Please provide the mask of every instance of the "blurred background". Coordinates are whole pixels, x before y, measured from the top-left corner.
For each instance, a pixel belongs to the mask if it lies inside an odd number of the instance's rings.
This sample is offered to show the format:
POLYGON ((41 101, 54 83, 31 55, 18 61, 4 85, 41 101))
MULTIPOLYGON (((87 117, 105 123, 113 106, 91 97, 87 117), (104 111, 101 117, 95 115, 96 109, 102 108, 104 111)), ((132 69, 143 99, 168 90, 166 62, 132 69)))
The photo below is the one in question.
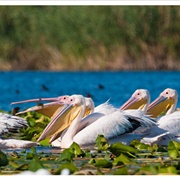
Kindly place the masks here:
POLYGON ((89 71, 112 70, 180 70, 180 6, 0 6, 0 70, 6 71, 9 70, 28 70, 73 71, 89 70, 89 71))

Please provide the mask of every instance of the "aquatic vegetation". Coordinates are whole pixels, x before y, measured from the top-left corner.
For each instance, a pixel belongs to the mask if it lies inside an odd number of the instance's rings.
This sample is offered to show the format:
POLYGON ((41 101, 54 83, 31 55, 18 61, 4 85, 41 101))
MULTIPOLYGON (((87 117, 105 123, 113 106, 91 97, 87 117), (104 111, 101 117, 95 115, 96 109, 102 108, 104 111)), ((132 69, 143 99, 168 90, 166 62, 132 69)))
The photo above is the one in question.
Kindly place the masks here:
MULTIPOLYGON (((34 147, 29 150, 14 150, 9 151, 1 152, 0 157, 1 166, 0 173, 1 175, 8 174, 17 174, 27 170, 30 171, 35 172, 41 169, 47 170, 50 174, 54 175, 61 174, 63 169, 68 169, 71 175, 81 175, 79 174, 90 175, 94 174, 97 175, 106 175, 110 174, 115 175, 141 175, 174 174, 180 174, 179 151, 180 144, 174 141, 170 141, 167 147, 162 147, 155 145, 151 147, 137 141, 133 141, 130 146, 128 146, 118 143, 110 145, 106 144, 106 148, 102 149, 101 146, 103 145, 95 145, 94 149, 89 150, 87 149, 81 149, 77 143, 73 143, 70 148, 62 150, 59 149, 55 154, 51 149, 48 153, 42 151, 37 153, 38 147, 34 147)), ((101 138, 104 145, 104 137, 100 136, 97 139, 99 144, 101 138)))
MULTIPOLYGON (((167 147, 160 146, 156 144, 152 146, 142 143, 137 140, 133 140, 129 146, 123 144, 119 142, 110 145, 102 135, 99 135, 96 140, 96 144, 92 149, 80 148, 78 144, 74 143, 68 148, 66 149, 55 148, 50 146, 47 139, 39 146, 28 149, 9 149, 0 151, 0 175, 15 174, 19 174, 23 172, 41 172, 42 168, 47 173, 54 175, 60 175, 67 168, 69 175, 139 175, 176 174, 180 175, 180 143, 174 141, 170 141, 167 147)), ((23 129, 19 134, 19 138, 35 141, 39 136, 43 129, 50 120, 46 117, 34 112, 32 112, 21 115, 27 119, 29 126, 27 129, 23 129)))
MULTIPOLYGON (((27 140, 36 141, 48 123, 49 123, 50 119, 47 117, 38 113, 34 112, 30 112, 26 113, 20 116, 23 117, 27 120, 29 127, 25 129, 22 129, 21 132, 20 138, 24 140, 27 140)), ((48 140, 45 140, 40 143, 43 145, 49 145, 48 142, 48 140)))

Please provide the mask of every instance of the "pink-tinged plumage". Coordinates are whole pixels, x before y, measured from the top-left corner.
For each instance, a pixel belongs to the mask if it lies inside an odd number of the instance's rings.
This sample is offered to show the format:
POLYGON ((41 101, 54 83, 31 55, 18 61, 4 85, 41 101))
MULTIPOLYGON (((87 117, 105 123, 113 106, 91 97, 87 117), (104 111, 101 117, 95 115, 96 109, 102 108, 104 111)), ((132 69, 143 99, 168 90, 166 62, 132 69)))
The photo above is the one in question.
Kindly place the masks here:
MULTIPOLYGON (((69 98, 69 99, 67 103, 70 106, 67 108, 69 115, 66 114, 66 109, 64 112, 60 112, 61 114, 57 120, 56 119, 56 123, 59 121, 61 124, 63 120, 63 114, 65 114, 67 119, 71 114, 71 113, 75 113, 76 109, 72 107, 76 107, 79 111, 79 108, 82 109, 82 113, 78 113, 80 114, 74 119, 70 121, 72 121, 69 127, 62 137, 60 144, 62 148, 66 148, 68 147, 74 142, 78 143, 81 146, 88 146, 94 144, 98 134, 102 134, 103 135, 109 140, 119 137, 118 141, 120 141, 121 134, 122 135, 126 133, 133 132, 133 130, 140 126, 143 126, 144 122, 143 119, 138 118, 133 120, 132 116, 125 115, 123 112, 118 109, 115 111, 107 115, 104 115, 100 116, 100 113, 94 112, 98 114, 96 114, 92 113, 84 118, 89 118, 94 122, 77 132, 80 122, 83 121, 82 119, 85 107, 85 101, 83 96, 79 95, 74 95, 69 98), (71 108, 74 110, 71 112, 71 108)), ((56 128, 57 124, 54 127, 53 123, 42 133, 42 137, 44 138, 48 137, 45 135, 48 134, 48 136, 53 135, 54 132, 55 134, 57 130, 56 128), (49 130, 52 133, 48 133, 49 130), (55 131, 52 130, 55 129, 55 131)), ((151 122, 150 125, 151 126, 155 123, 151 122)), ((38 141, 42 140, 42 138, 41 137, 38 141)))

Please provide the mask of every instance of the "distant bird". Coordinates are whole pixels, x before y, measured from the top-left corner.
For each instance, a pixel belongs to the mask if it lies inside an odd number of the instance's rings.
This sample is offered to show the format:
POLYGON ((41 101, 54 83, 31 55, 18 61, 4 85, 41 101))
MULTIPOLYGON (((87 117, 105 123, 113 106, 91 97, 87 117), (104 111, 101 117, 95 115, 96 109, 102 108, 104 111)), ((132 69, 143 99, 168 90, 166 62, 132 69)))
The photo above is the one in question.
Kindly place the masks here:
POLYGON ((102 84, 98 84, 98 89, 104 89, 104 86, 102 84))

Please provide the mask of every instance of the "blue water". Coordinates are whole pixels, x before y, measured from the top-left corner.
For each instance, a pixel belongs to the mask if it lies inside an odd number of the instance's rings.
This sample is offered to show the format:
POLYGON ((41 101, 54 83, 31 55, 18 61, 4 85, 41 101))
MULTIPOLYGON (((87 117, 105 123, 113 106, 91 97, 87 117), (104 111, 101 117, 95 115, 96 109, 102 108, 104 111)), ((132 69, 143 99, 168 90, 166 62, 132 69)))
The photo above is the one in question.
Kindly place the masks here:
MULTIPOLYGON (((154 100, 159 94, 162 91, 166 88, 173 88, 177 90, 180 95, 180 72, 169 71, 157 72, 148 72, 144 71, 138 72, 53 72, 31 71, 26 72, 0 72, 0 109, 7 111, 10 111, 15 105, 11 106, 10 103, 14 101, 18 101, 27 99, 43 97, 56 97, 62 95, 82 94, 83 96, 91 95, 96 105, 104 102, 110 98, 110 102, 117 107, 121 106, 132 94, 136 89, 141 88, 148 89, 151 95, 151 100, 154 100)), ((17 105, 23 109, 31 106, 36 104, 30 103, 29 104, 17 105)), ((178 102, 178 107, 180 107, 180 102, 178 102)))

